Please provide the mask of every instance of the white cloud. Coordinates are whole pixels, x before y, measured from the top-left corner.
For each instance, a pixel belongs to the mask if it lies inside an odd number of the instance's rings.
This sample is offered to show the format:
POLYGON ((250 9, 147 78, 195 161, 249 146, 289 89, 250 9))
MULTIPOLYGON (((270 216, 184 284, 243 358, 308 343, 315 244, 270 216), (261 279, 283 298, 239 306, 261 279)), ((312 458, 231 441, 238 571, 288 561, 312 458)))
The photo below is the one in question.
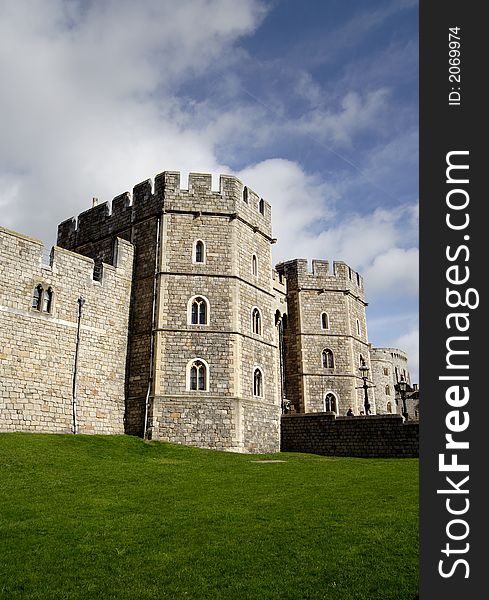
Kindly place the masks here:
POLYGON ((410 248, 406 250, 401 248, 394 247, 376 256, 364 272, 367 292, 374 290, 375 294, 389 294, 396 297, 402 297, 408 295, 418 297, 419 273, 419 252, 417 248, 410 248))
POLYGON ((404 350, 408 356, 408 362, 412 383, 419 383, 419 330, 416 328, 394 339, 391 346, 404 350))
POLYGON ((140 2, 107 0, 95 3, 52 1, 41 6, 35 0, 18 3, 3 3, 0 7, 0 54, 2 134, 0 141, 1 177, 8 179, 10 185, 1 189, 2 221, 18 229, 52 242, 56 223, 87 208, 92 195, 106 200, 165 169, 210 171, 228 170, 215 159, 215 139, 201 134, 208 122, 190 125, 185 106, 175 93, 175 86, 196 73, 211 71, 217 63, 221 66, 236 59, 233 43, 240 37, 254 31, 265 14, 264 6, 255 0, 185 0, 162 2, 155 0, 140 2))
POLYGON ((322 140, 330 140, 340 146, 350 146, 355 135, 374 129, 378 129, 378 125, 381 115, 385 110, 388 93, 387 89, 378 89, 361 95, 353 90, 345 94, 336 110, 326 109, 316 109, 306 114, 295 124, 298 131, 312 135, 322 140))

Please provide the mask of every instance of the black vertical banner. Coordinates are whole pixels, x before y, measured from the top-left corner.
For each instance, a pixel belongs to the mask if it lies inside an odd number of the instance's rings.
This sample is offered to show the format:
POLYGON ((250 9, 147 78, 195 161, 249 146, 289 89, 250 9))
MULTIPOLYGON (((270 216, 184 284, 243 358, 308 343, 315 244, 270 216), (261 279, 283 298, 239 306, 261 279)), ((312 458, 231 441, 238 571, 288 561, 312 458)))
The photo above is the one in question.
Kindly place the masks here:
POLYGON ((489 58, 487 22, 483 17, 484 3, 422 0, 420 7, 420 301, 420 388, 422 395, 420 427, 421 442, 420 455, 420 599, 427 600, 439 598, 465 600, 487 597, 485 581, 489 573, 485 536, 487 532, 489 505, 486 490, 489 474, 487 463, 489 440, 489 354, 482 342, 489 334, 489 328, 486 316, 488 276, 485 259, 489 254, 489 232, 487 226, 489 195, 489 153, 486 146, 489 103, 485 99, 489 58))

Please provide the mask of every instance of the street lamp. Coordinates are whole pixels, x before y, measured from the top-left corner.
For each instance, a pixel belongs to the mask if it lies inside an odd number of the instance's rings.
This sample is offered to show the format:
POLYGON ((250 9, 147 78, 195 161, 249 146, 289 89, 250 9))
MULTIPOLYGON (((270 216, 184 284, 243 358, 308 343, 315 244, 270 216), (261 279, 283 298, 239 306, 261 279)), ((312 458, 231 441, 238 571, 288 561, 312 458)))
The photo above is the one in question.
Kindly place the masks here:
POLYGON ((400 380, 397 385, 396 383, 395 389, 400 392, 403 408, 403 412, 402 414, 406 421, 408 420, 408 415, 406 403, 406 394, 408 386, 407 382, 405 380, 403 375, 402 374, 400 380))
POLYGON ((363 387, 364 393, 364 401, 365 415, 369 415, 370 411, 370 406, 368 398, 368 389, 376 386, 371 386, 367 385, 368 376, 369 370, 368 366, 367 366, 364 358, 362 356, 361 360, 361 364, 359 368, 363 382, 363 385, 359 388, 355 389, 362 389, 363 387))

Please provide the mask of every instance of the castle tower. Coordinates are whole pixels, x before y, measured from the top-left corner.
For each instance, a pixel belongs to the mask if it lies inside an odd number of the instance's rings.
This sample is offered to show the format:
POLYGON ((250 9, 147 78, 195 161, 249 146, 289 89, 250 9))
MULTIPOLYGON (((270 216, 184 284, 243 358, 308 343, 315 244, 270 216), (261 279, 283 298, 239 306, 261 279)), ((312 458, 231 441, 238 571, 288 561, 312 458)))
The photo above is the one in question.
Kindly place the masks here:
POLYGON ((164 172, 155 178, 153 191, 150 181, 135 186, 131 200, 127 193, 114 199, 110 215, 107 203, 95 207, 79 216, 77 225, 72 218, 58 226, 58 244, 99 261, 113 255, 113 241, 116 236, 133 242, 135 250, 127 376, 126 432, 136 434, 150 433, 154 438, 194 445, 238 451, 278 451, 280 407, 279 385, 278 330, 275 324, 275 304, 271 260, 271 210, 269 205, 234 177, 221 176, 219 192, 211 190, 211 175, 189 174, 188 190, 180 188, 180 173, 164 172))
MULTIPOLYGON (((358 389, 362 384, 359 368, 362 358, 371 367, 367 332, 363 281, 362 277, 343 262, 333 262, 333 274, 329 270, 329 261, 312 260, 312 272, 308 271, 307 260, 297 259, 276 265, 276 270, 286 278, 288 315, 287 326, 284 331, 285 349, 285 369, 287 385, 287 398, 297 412, 315 412, 332 411, 344 416, 350 406, 357 416, 363 409, 363 389, 358 389)), ((370 411, 375 414, 375 395, 372 387, 369 392, 370 411)))
POLYGON ((396 392, 396 386, 402 377, 411 386, 410 374, 408 368, 408 358, 405 352, 396 348, 383 348, 371 347, 372 377, 376 386, 377 413, 382 414, 402 414, 402 404, 399 392, 396 392))

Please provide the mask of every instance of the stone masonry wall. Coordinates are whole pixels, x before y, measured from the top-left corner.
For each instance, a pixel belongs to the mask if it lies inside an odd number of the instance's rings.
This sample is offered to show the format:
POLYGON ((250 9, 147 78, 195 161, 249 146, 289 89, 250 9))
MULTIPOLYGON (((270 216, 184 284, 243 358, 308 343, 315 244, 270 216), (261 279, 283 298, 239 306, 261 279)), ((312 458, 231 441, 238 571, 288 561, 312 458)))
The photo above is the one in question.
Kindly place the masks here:
POLYGON ((251 452, 277 450, 279 445, 278 337, 275 322, 275 299, 272 283, 271 250, 271 207, 235 178, 221 176, 219 190, 212 190, 210 175, 191 173, 187 190, 180 189, 178 174, 166 173, 162 219, 160 264, 158 270, 158 302, 156 332, 154 397, 150 420, 152 438, 201 446, 251 452), (192 390, 189 386, 189 371, 194 360, 206 364, 206 390, 192 390), (194 324, 191 320, 191 304, 196 297, 205 301, 207 317, 204 323, 194 324), (262 397, 253 396, 253 370, 260 367, 263 375, 262 397), (252 331, 252 311, 256 307, 260 310, 262 327, 258 334, 252 331), (203 244, 203 259, 198 263, 195 254, 196 243, 203 244))
POLYGON ((73 380, 78 318, 78 297, 83 297, 77 376, 77 419, 79 433, 108 434, 124 432, 124 387, 133 250, 130 244, 122 240, 116 242, 116 266, 103 265, 98 280, 94 280, 94 261, 58 247, 53 249, 49 265, 42 262, 43 243, 0 227, 0 431, 37 431, 59 433, 73 432, 73 380), (53 293, 51 306, 33 308, 34 289, 39 285, 53 293))
MULTIPOLYGON (((335 261, 331 273, 328 261, 312 260, 312 271, 308 270, 307 260, 297 259, 276 266, 277 270, 287 278, 288 328, 285 334, 287 393, 297 412, 321 412, 325 410, 325 396, 333 393, 336 403, 335 410, 337 414, 344 415, 350 406, 357 416, 363 408, 362 391, 357 389, 362 383, 359 370, 361 354, 369 367, 370 363, 364 296, 363 278, 343 262, 335 261), (332 368, 322 366, 322 354, 325 349, 333 352, 334 364, 332 368), (322 318, 324 312, 327 316, 327 326, 323 327, 322 318)), ((373 388, 369 394, 371 411, 375 413, 375 398, 373 388)))
POLYGON ((402 416, 394 415, 359 417, 336 417, 331 413, 317 413, 315 414, 297 414, 283 415, 281 421, 281 451, 310 453, 328 456, 345 456, 371 458, 406 458, 419 456, 419 422, 409 422, 403 423, 402 416))
MULTIPOLYGON (((407 355, 403 351, 396 348, 383 348, 371 347, 372 378, 376 386, 377 412, 380 414, 387 414, 390 405, 391 412, 397 414, 402 414, 402 403, 398 392, 396 393, 395 387, 402 375, 409 384, 410 382, 410 375, 408 369, 408 362, 407 355)), ((410 417, 414 416, 414 411, 411 405, 410 417)))

